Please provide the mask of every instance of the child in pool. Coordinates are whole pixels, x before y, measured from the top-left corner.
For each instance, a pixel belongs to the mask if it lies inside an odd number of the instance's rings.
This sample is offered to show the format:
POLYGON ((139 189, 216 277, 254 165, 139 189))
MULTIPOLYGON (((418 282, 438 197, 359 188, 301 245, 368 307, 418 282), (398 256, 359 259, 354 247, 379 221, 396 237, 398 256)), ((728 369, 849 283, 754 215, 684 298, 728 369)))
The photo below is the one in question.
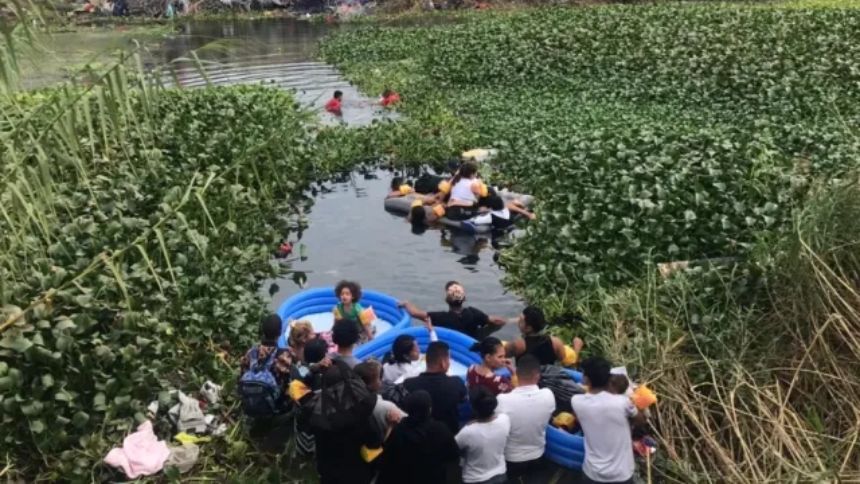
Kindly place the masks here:
POLYGON ((397 198, 406 196, 411 194, 415 192, 412 186, 405 182, 402 177, 394 177, 391 183, 390 188, 390 192, 386 195, 386 199, 391 198, 397 198))
POLYGON ((289 328, 289 332, 287 340, 287 351, 291 356, 294 361, 304 362, 304 349, 308 341, 314 338, 315 334, 312 324, 307 321, 301 320, 290 322, 289 328))
POLYGON ((361 297, 361 286, 354 282, 345 280, 338 283, 335 289, 335 294, 340 302, 333 308, 334 319, 335 323, 341 320, 347 319, 361 322, 361 337, 359 344, 366 342, 373 338, 374 334, 373 322, 364 308, 358 302, 361 297))

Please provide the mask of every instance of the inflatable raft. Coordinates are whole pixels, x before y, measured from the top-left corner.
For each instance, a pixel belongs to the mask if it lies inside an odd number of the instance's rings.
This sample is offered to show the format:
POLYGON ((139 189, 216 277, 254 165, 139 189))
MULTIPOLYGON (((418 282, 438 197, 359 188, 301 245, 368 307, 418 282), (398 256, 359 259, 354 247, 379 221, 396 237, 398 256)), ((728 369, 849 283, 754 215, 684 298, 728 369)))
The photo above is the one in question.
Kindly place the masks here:
MULTIPOLYGON (((384 206, 387 211, 405 215, 411 210, 412 202, 424 195, 415 194, 411 194, 400 197, 388 198, 384 200, 384 206)), ((518 200, 526 206, 530 205, 533 197, 526 195, 522 195, 506 191, 498 191, 499 195, 506 201, 518 200)), ((442 217, 436 221, 443 225, 456 229, 463 229, 462 221, 456 220, 452 220, 446 217, 442 217)), ((492 224, 481 224, 475 226, 475 233, 489 233, 492 229, 492 224)), ((429 205, 425 205, 424 208, 428 221, 433 209, 429 205)))
MULTIPOLYGON (((283 322, 282 334, 278 342, 279 347, 283 348, 287 346, 286 340, 289 330, 289 323, 294 320, 308 320, 313 326, 315 332, 331 331, 334 321, 332 309, 338 302, 334 292, 334 287, 323 287, 304 290, 294 295, 282 303, 277 312, 283 322)), ((366 344, 371 344, 395 328, 407 328, 411 323, 411 319, 407 312, 397 306, 397 300, 392 297, 382 293, 370 290, 362 290, 362 297, 359 303, 366 308, 372 307, 377 318, 373 323, 376 329, 376 338, 366 344)))
MULTIPOLYGON (((580 470, 582 466, 584 457, 584 440, 580 434, 572 434, 548 424, 546 434, 546 448, 544 456, 556 464, 569 469, 580 470)), ((451 355, 451 366, 448 374, 459 376, 465 380, 467 370, 471 365, 480 363, 480 356, 468 349, 477 341, 459 332, 443 328, 435 328, 439 340, 449 344, 451 355)), ((360 359, 375 358, 380 361, 391 349, 394 339, 401 334, 408 334, 414 336, 421 350, 425 352, 430 342, 429 332, 423 327, 411 327, 388 332, 384 335, 375 338, 355 350, 354 355, 360 359)), ((470 410, 467 404, 461 407, 461 420, 466 422, 470 417, 470 410)), ((574 381, 581 382, 582 375, 578 372, 571 370, 564 370, 574 381)))

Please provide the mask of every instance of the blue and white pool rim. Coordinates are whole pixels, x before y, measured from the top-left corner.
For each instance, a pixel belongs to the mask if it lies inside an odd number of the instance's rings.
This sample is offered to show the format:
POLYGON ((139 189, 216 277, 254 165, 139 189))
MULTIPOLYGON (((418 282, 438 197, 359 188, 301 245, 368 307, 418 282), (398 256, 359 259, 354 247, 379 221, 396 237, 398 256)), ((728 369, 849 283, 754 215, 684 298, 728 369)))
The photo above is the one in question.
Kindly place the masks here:
MULTIPOLYGON (((282 303, 277 312, 283 321, 282 334, 279 340, 279 347, 286 347, 286 340, 288 333, 289 323, 294 320, 306 320, 312 324, 315 332, 329 331, 333 325, 334 319, 332 311, 339 301, 335 294, 334 287, 321 287, 304 290, 292 296, 282 303)), ((378 319, 373 323, 376 329, 377 339, 393 328, 407 328, 411 323, 411 319, 408 313, 397 305, 398 301, 394 298, 383 293, 371 290, 362 290, 362 296, 359 302, 363 307, 372 307, 378 319)))

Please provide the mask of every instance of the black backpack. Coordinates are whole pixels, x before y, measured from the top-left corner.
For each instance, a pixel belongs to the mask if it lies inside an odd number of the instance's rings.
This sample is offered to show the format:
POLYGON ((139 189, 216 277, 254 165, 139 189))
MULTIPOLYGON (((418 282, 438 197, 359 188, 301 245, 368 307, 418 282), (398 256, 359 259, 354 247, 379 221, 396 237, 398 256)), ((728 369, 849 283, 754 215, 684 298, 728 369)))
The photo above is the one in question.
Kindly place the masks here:
POLYGON ((301 417, 305 424, 305 428, 313 432, 336 432, 355 427, 368 420, 376 404, 377 396, 368 390, 364 382, 347 364, 340 360, 334 359, 331 365, 322 376, 321 389, 302 402, 301 417))

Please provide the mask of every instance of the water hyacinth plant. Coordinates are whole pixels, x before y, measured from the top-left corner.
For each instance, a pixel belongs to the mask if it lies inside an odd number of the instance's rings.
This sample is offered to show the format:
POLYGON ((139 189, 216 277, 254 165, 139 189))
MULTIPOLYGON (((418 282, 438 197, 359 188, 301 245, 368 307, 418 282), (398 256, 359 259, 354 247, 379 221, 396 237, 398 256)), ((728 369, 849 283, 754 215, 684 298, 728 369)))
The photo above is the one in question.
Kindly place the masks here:
POLYGON ((670 482, 782 482, 856 478, 858 376, 855 311, 857 253, 852 219, 856 219, 860 62, 860 10, 848 8, 807 9, 793 3, 792 8, 731 5, 602 6, 572 9, 555 8, 462 15, 458 23, 401 29, 371 25, 339 33, 323 44, 323 54, 363 86, 395 85, 404 95, 406 115, 413 121, 447 115, 459 121, 449 136, 465 144, 498 147, 502 153, 493 172, 513 187, 536 196, 538 218, 503 256, 508 286, 560 317, 556 330, 566 336, 585 335, 591 352, 606 352, 664 396, 653 426, 663 445, 658 472, 670 482), (660 277, 654 263, 688 262, 697 267, 660 277))

